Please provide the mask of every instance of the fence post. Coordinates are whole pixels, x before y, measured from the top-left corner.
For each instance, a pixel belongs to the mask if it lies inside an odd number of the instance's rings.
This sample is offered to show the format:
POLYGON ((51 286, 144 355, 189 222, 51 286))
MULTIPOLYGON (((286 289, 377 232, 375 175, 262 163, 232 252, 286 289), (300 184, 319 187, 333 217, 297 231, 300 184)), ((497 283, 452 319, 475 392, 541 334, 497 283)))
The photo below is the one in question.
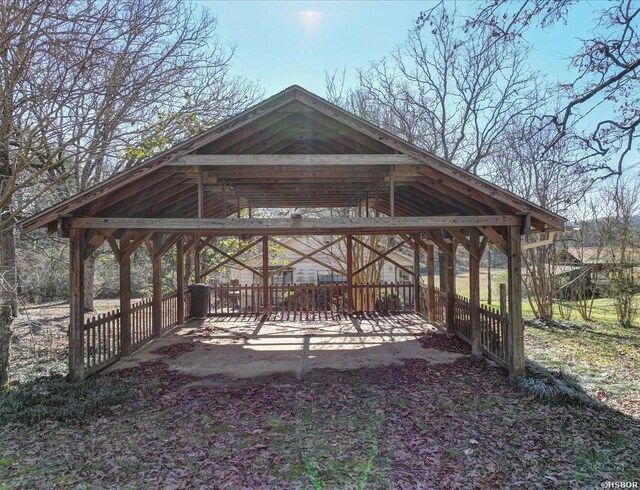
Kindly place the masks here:
POLYGON ((184 323, 185 319, 184 304, 185 281, 184 274, 184 246, 183 237, 181 237, 176 243, 176 276, 177 298, 177 323, 180 324, 184 323))
POLYGON ((153 337, 160 337, 162 330, 162 255, 157 253, 160 243, 159 235, 155 235, 153 239, 152 266, 153 275, 152 316, 152 329, 153 337))
POLYGON ((263 262, 262 267, 263 303, 263 313, 265 316, 269 314, 270 307, 269 302, 269 271, 268 266, 269 266, 268 243, 268 236, 262 236, 262 254, 263 262))
POLYGON ((70 242, 69 246, 70 254, 70 265, 69 269, 70 285, 70 313, 69 336, 69 376, 71 380, 80 380, 84 378, 84 261, 85 241, 84 230, 75 228, 70 228, 70 242))
POLYGON ((504 317, 505 316, 507 315, 507 287, 506 283, 502 283, 499 285, 500 307, 500 315, 504 317))
MULTIPOLYGON (((121 358, 129 358, 131 347, 131 261, 129 256, 125 257, 121 257, 119 276, 120 283, 119 294, 121 318, 120 319, 121 358)), ((129 244, 129 233, 124 233, 120 239, 120 251, 124 252, 129 244)))
POLYGON ((434 245, 430 244, 426 248, 427 254, 427 280, 428 302, 427 306, 428 319, 431 323, 435 321, 435 287, 434 276, 435 260, 434 245))
POLYGON ((420 247, 418 243, 415 243, 414 254, 414 309, 416 313, 420 313, 422 309, 421 306, 421 290, 420 267, 420 247))
POLYGON ((447 302, 446 321, 447 333, 451 334, 455 334, 456 329, 455 322, 455 303, 456 299, 455 268, 455 263, 456 245, 455 242, 449 247, 449 253, 445 253, 446 276, 447 302))
POLYGON ((524 375, 525 368, 524 361, 524 331, 522 317, 521 272, 521 239, 520 232, 521 226, 509 226, 508 237, 508 306, 509 325, 508 334, 508 359, 510 375, 511 378, 516 378, 524 375))
POLYGON ((350 316, 353 312, 353 268, 353 249, 352 236, 347 234, 346 239, 346 255, 347 289, 347 312, 350 316))
POLYGON ((469 252, 469 271, 470 291, 469 304, 470 302, 471 330, 471 339, 472 354, 476 356, 482 356, 482 350, 481 328, 480 313, 480 258, 482 251, 480 250, 479 235, 477 228, 472 228, 470 235, 470 240, 473 253, 469 252))

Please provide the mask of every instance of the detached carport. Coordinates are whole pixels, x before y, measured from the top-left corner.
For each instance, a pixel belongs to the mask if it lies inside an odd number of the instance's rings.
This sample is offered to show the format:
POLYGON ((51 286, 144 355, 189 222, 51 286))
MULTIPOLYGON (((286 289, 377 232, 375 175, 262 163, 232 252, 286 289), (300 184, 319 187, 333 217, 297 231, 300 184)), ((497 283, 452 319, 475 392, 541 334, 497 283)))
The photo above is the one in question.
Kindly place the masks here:
MULTIPOLYGON (((70 239, 70 287, 69 376, 78 380, 115 362, 189 317, 184 267, 185 253, 192 253, 196 282, 212 270, 201 271, 200 255, 216 236, 239 236, 246 242, 240 252, 262 246, 261 286, 251 285, 251 293, 261 294, 260 306, 264 315, 274 312, 273 296, 279 293, 269 282, 268 243, 273 236, 332 235, 345 249, 346 284, 328 290, 331 308, 347 315, 367 313, 388 292, 387 286, 363 283, 360 268, 354 270, 354 248, 368 246, 364 237, 371 235, 396 236, 394 249, 403 244, 415 251, 414 282, 393 287, 412 287, 413 309, 430 321, 441 324, 471 344, 474 355, 485 354, 508 369, 513 377, 524 372, 523 331, 521 308, 521 236, 532 231, 545 232, 562 230, 565 220, 396 137, 294 85, 233 118, 21 223, 25 233, 40 227, 70 239), (120 265, 120 310, 85 321, 83 309, 84 261, 106 240, 120 265), (508 257, 508 308, 506 313, 481 306, 479 292, 480 259, 489 240, 508 257), (144 243, 153 261, 153 299, 131 304, 131 254, 144 243), (259 208, 347 208, 353 211, 349 218, 254 218, 252 211, 259 208), (461 245, 470 257, 470 298, 456 295, 455 254, 461 245), (163 256, 174 247, 176 251, 176 292, 163 295, 161 268, 163 256), (434 255, 437 247, 446 260, 445 289, 439 290, 434 285, 434 255), (427 285, 420 284, 421 251, 426 252, 427 285)), ((231 261, 242 265, 241 254, 223 254, 225 263, 231 261)), ((380 260, 389 260, 389 250, 374 250, 380 260)), ((314 298, 311 308, 321 308, 314 298)))

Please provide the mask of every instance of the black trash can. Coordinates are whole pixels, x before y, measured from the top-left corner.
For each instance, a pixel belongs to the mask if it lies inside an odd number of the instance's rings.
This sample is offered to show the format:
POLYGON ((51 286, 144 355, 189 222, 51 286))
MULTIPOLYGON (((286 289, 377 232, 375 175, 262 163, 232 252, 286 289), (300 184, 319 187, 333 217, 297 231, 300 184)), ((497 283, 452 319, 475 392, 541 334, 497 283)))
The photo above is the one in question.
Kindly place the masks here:
POLYGON ((192 316, 196 318, 205 318, 208 314, 210 298, 210 287, 206 284, 199 283, 196 284, 189 285, 191 309, 190 311, 192 316))

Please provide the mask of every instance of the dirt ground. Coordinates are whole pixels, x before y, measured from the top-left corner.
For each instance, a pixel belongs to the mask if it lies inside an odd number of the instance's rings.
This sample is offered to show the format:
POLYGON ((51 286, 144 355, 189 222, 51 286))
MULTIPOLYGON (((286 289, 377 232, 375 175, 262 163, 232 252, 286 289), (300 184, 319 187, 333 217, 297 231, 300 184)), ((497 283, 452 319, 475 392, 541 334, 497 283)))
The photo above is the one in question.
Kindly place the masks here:
POLYGON ((328 368, 346 370, 397 365, 408 359, 420 359, 432 363, 451 363, 464 355, 425 347, 418 338, 427 331, 436 332, 435 328, 416 315, 374 315, 354 318, 339 316, 321 321, 317 320, 250 317, 228 317, 193 320, 137 351, 130 359, 118 362, 108 372, 125 369, 151 361, 164 361, 170 371, 199 378, 194 385, 231 384, 238 380, 251 380, 262 382, 274 377, 289 376, 302 380, 311 370, 328 368))

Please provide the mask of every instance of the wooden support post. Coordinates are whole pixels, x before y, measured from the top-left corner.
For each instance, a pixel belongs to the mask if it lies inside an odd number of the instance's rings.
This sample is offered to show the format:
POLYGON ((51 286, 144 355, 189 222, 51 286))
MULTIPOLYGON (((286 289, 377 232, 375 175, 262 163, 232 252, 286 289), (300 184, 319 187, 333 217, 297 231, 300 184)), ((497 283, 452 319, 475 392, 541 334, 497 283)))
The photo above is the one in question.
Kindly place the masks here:
POLYGON ((84 241, 84 230, 72 228, 69 230, 70 242, 70 266, 69 270, 70 286, 70 312, 69 335, 69 378, 72 380, 80 380, 84 378, 84 250, 85 246, 84 241))
POLYGON ((395 191, 394 172, 394 168, 392 167, 390 174, 389 181, 390 179, 390 215, 391 217, 395 217, 395 191))
POLYGON ((428 320, 432 322, 435 321, 435 287, 434 276, 435 260, 434 245, 427 245, 427 277, 428 299, 427 309, 428 316, 428 320))
POLYGON ((367 190, 365 194, 365 215, 368 219, 369 215, 369 207, 370 209, 369 200, 369 191, 367 190))
POLYGON ((181 237, 176 243, 176 273, 177 303, 177 323, 180 324, 184 323, 185 319, 184 302, 185 284, 184 267, 184 237, 181 237))
POLYGON ((480 315, 480 259, 481 255, 480 244, 480 234, 476 227, 471 230, 469 240, 471 245, 475 250, 476 254, 469 254, 469 285, 471 325, 471 346, 472 354, 476 356, 482 356, 482 350, 481 324, 480 315))
POLYGON ((200 256, 201 250, 199 246, 200 242, 199 235, 197 235, 197 239, 195 244, 192 250, 193 250, 194 274, 195 283, 200 283, 201 279, 201 269, 200 256))
POLYGON ((204 218, 204 191, 202 171, 202 167, 199 166, 198 169, 197 192, 197 200, 198 218, 204 218))
POLYGON ((414 311, 419 314, 422 310, 421 299, 421 291, 420 268, 420 246, 416 243, 414 250, 414 263, 413 268, 414 272, 414 276, 413 280, 414 284, 414 311))
POLYGON ((223 210, 223 217, 227 217, 228 216, 227 207, 227 200, 226 189, 227 185, 226 184, 222 184, 222 190, 223 210))
MULTIPOLYGON (((120 261, 119 280, 119 296, 121 317, 120 325, 121 358, 129 358, 131 351, 131 260, 129 255, 120 261)), ((124 233, 120 239, 119 246, 121 251, 126 249, 130 242, 130 237, 129 233, 124 233)))
POLYGON ((455 253, 456 249, 455 243, 450 246, 453 253, 445 253, 445 282, 447 297, 446 320, 447 333, 451 334, 455 334, 455 298, 456 294, 455 273, 455 253))
POLYGON ((507 303, 507 286, 504 282, 499 285, 499 289, 500 313, 502 317, 507 316, 507 310, 508 312, 507 303))
POLYGON ((268 236, 263 236, 262 241, 262 256, 263 260, 262 269, 263 298, 263 313, 265 316, 269 314, 270 309, 269 292, 269 260, 268 247, 269 241, 268 236))
POLYGON ((522 318, 521 270, 521 245, 520 226, 510 226, 508 234, 508 309, 509 325, 507 339, 509 369, 511 378, 523 377, 525 370, 524 345, 524 328, 522 318))
MULTIPOLYGON (((153 338, 161 337, 162 327, 162 256, 154 253, 152 256, 152 280, 153 284, 152 307, 152 326, 153 338)), ((157 250, 160 245, 160 240, 158 235, 155 235, 153 239, 154 246, 153 251, 157 250)))
POLYGON ((354 304, 353 299, 353 239, 351 235, 346 235, 346 255, 347 289, 347 312, 349 315, 353 314, 353 308, 354 304))

